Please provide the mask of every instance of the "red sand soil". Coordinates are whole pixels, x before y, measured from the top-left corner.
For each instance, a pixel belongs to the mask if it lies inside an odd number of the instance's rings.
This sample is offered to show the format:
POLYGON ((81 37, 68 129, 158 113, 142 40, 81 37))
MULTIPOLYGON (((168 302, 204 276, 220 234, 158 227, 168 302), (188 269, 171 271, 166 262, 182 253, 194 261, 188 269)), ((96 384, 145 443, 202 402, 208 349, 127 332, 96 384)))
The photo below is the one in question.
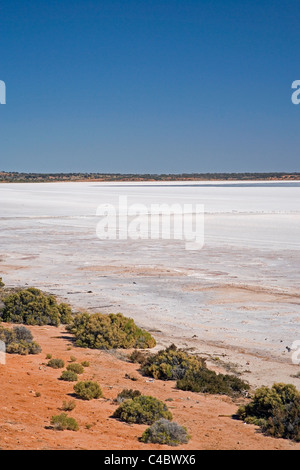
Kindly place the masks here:
POLYGON ((46 327, 30 327, 35 339, 42 346, 42 354, 31 356, 6 355, 6 365, 0 365, 1 388, 0 393, 1 406, 0 413, 0 448, 4 450, 12 449, 25 450, 89 449, 124 450, 155 449, 159 450, 174 449, 167 446, 140 443, 138 439, 147 427, 142 425, 128 425, 111 417, 117 405, 112 401, 123 388, 139 389, 143 394, 152 395, 162 400, 173 399, 166 402, 176 422, 187 427, 192 438, 188 444, 177 447, 178 450, 223 449, 291 449, 300 450, 300 445, 283 439, 275 439, 262 435, 257 427, 245 424, 232 418, 242 400, 234 401, 227 397, 203 395, 176 390, 174 382, 153 381, 139 374, 138 365, 126 362, 107 352, 77 348, 72 344, 71 337, 63 327, 46 327), (89 401, 78 400, 73 395, 73 383, 58 380, 63 370, 55 370, 46 366, 46 354, 52 354, 53 358, 61 358, 68 364, 71 356, 75 356, 78 362, 87 361, 91 363, 79 380, 94 380, 100 384, 105 398, 89 401), (50 428, 51 417, 61 413, 62 402, 75 399, 76 408, 68 414, 76 419, 79 425, 79 431, 57 431, 50 428), (133 382, 124 375, 134 375, 138 380, 133 382))

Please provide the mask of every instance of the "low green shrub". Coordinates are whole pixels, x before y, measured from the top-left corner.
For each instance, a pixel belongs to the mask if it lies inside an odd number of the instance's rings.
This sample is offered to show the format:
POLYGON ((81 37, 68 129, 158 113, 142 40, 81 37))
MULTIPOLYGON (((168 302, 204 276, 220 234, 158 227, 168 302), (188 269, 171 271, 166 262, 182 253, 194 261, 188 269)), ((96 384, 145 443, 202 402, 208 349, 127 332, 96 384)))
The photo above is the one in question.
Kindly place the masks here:
POLYGON ((61 430, 59 431, 68 430, 77 431, 79 428, 78 424, 74 418, 70 417, 65 413, 61 413, 63 414, 52 416, 51 420, 51 424, 55 430, 61 430))
POLYGON ((141 442, 158 444, 162 445, 177 446, 181 444, 187 444, 191 437, 188 433, 186 428, 168 420, 165 419, 161 419, 156 422, 144 432, 140 440, 141 442))
POLYGON ((65 365, 64 361, 61 359, 54 359, 56 358, 52 359, 47 363, 48 368, 49 367, 55 369, 60 369, 64 367, 65 365))
POLYGON ((23 326, 17 326, 13 327, 13 332, 16 337, 16 340, 19 341, 32 342, 33 340, 33 336, 30 330, 27 328, 23 326))
POLYGON ((67 371, 71 371, 77 374, 83 374, 84 372, 84 368, 81 364, 77 363, 72 363, 67 366, 67 371))
POLYGON ((61 409, 64 411, 71 411, 75 409, 76 405, 75 401, 73 400, 69 400, 71 401, 63 401, 63 403, 61 409))
POLYGON ((132 348, 150 348, 154 347, 156 343, 153 337, 147 332, 137 327, 132 319, 125 317, 121 314, 109 314, 109 315, 97 313, 89 315, 88 313, 83 313, 75 316, 72 323, 67 327, 68 331, 75 335, 76 345, 82 347, 86 347, 94 349, 112 349, 121 348, 125 349, 132 348))
POLYGON ((237 414, 239 418, 247 423, 259 425, 263 432, 268 435, 273 437, 290 439, 300 442, 300 393, 293 384, 276 383, 270 388, 264 386, 256 390, 255 394, 251 402, 245 406, 240 407, 237 414))
POLYGON ((127 389, 123 389, 122 392, 119 393, 115 400, 116 402, 121 403, 126 400, 131 399, 132 399, 141 395, 141 393, 139 390, 127 389))
POLYGON ((97 399, 103 396, 102 391, 98 383, 90 381, 85 381, 87 382, 79 382, 74 386, 74 390, 77 397, 81 399, 86 400, 97 399))
POLYGON ((6 329, 0 325, 0 340, 4 342, 6 347, 6 352, 9 354, 17 354, 21 355, 34 354, 38 354, 41 352, 41 348, 33 339, 32 332, 31 334, 30 330, 22 326, 20 327, 14 327, 11 329, 6 329))
POLYGON ((164 418, 168 420, 172 420, 172 415, 165 404, 161 401, 151 396, 146 396, 142 395, 132 399, 124 401, 117 409, 114 413, 113 417, 125 422, 130 423, 146 424, 150 425, 159 419, 164 418))
POLYGON ((60 375, 60 380, 72 382, 74 382, 78 380, 78 376, 77 375, 74 371, 66 370, 64 372, 63 370, 61 377, 60 375))
POLYGON ((144 364, 142 365, 141 370, 144 375, 150 376, 156 379, 167 380, 177 380, 183 378, 185 374, 188 370, 194 370, 205 367, 205 360, 196 356, 191 355, 179 349, 174 344, 166 349, 160 351, 154 355, 150 355, 144 364))
POLYGON ((96 423, 87 423, 85 426, 86 429, 89 430, 93 427, 94 427, 96 423))
POLYGON ((6 352, 9 354, 14 354, 25 355, 30 354, 35 355, 40 353, 41 352, 41 348, 38 344, 34 342, 28 343, 24 341, 22 341, 15 343, 13 342, 6 346, 6 352))
POLYGON ((183 378, 177 381, 176 385, 178 389, 199 393, 218 394, 233 396, 241 395, 250 388, 249 385, 237 377, 232 375, 217 374, 213 371, 206 368, 202 368, 194 371, 187 371, 183 378))
POLYGON ((1 340, 8 344, 15 342, 23 341, 28 342, 32 342, 33 340, 33 336, 29 329, 21 326, 22 327, 14 327, 10 329, 7 329, 0 325, 0 330, 1 340))
POLYGON ((159 351, 157 354, 149 356, 147 360, 141 367, 141 372, 145 375, 153 377, 162 380, 176 380, 178 389, 196 392, 215 394, 226 394, 231 396, 240 394, 249 389, 249 385, 244 382, 235 376, 231 375, 216 374, 215 372, 208 369, 203 358, 189 354, 173 345, 166 349, 159 351))
POLYGON ((2 277, 0 277, 0 288, 4 287, 5 285, 3 282, 2 277))
POLYGON ((90 363, 87 361, 82 361, 81 364, 83 367, 90 367, 90 363))
POLYGON ((61 323, 68 323, 72 320, 71 309, 67 304, 58 304, 54 296, 45 294, 35 288, 28 288, 4 297, 3 301, 4 307, 0 314, 0 321, 7 322, 31 325, 50 325, 57 326, 61 323))

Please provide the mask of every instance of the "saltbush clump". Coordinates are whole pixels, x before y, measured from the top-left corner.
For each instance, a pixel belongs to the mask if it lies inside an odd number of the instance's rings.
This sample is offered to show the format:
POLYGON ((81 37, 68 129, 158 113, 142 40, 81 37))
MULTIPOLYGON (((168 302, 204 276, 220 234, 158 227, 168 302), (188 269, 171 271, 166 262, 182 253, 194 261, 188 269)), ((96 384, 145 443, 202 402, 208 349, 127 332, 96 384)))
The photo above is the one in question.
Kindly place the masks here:
POLYGON ((217 374, 213 371, 208 369, 204 359, 187 353, 179 349, 174 345, 172 345, 166 349, 161 351, 156 354, 149 357, 145 363, 141 366, 141 370, 144 375, 150 376, 156 379, 167 380, 176 380, 178 389, 196 392, 215 394, 238 395, 249 389, 249 385, 233 375, 229 375, 217 374))
POLYGON ((2 280, 2 277, 0 277, 0 288, 4 287, 5 285, 2 280))
POLYGON ((78 380, 78 377, 76 373, 72 371, 66 370, 64 372, 63 370, 61 377, 60 375, 60 380, 72 382, 74 382, 78 380))
POLYGON ((54 429, 63 431, 64 430, 68 430, 77 431, 79 428, 78 424, 74 418, 70 417, 65 413, 63 413, 59 415, 52 416, 51 421, 51 425, 53 425, 54 429))
POLYGON ((205 367, 205 360, 187 353, 179 349, 173 344, 168 348, 148 357, 147 361, 142 365, 141 370, 144 375, 150 376, 156 379, 167 380, 175 380, 182 379, 188 370, 193 370, 205 367))
POLYGON ((300 393, 293 384, 276 383, 270 388, 263 386, 257 390, 251 402, 245 406, 240 407, 237 414, 239 418, 250 424, 255 424, 261 427, 262 431, 266 434, 273 437, 290 439, 300 442, 300 393))
POLYGON ((84 372, 84 368, 81 364, 77 363, 72 363, 67 366, 67 371, 71 371, 77 374, 83 374, 84 372))
POLYGON ((66 325, 72 322, 73 318, 72 314, 72 310, 70 306, 68 304, 64 303, 60 303, 59 305, 58 303, 58 308, 60 316, 60 323, 66 325))
POLYGON ((121 314, 109 314, 109 315, 97 313, 89 315, 88 313, 77 314, 68 328, 68 331, 75 335, 76 345, 80 347, 86 347, 94 349, 112 349, 121 348, 125 349, 132 348, 150 348, 154 347, 156 343, 153 337, 147 332, 137 327, 132 319, 125 317, 121 314))
POLYGON ((84 400, 88 400, 97 399, 103 396, 102 391, 98 383, 90 381, 85 381, 87 382, 79 382, 74 386, 74 390, 77 397, 84 400))
POLYGON ((64 411, 71 411, 75 409, 76 405, 75 401, 71 400, 69 401, 63 401, 63 403, 61 409, 64 411))
POLYGON ((81 364, 83 367, 90 367, 90 363, 87 361, 82 361, 81 364))
POLYGON ((241 395, 250 388, 248 384, 236 376, 230 375, 217 374, 213 371, 206 368, 202 368, 194 371, 187 371, 183 378, 177 381, 176 385, 178 389, 199 393, 215 394, 219 394, 233 396, 241 395))
POLYGON ((72 320, 71 309, 67 304, 58 304, 54 296, 42 293, 39 289, 33 288, 28 288, 4 297, 3 301, 4 307, 0 314, 0 321, 7 322, 31 325, 50 325, 57 326, 61 323, 67 324, 72 320))
POLYGON ((64 361, 61 359, 51 359, 47 364, 48 367, 55 369, 60 369, 64 367, 65 365, 64 361))
POLYGON ((22 355, 33 354, 38 354, 41 352, 41 348, 33 339, 32 332, 31 334, 30 330, 22 326, 10 329, 6 329, 0 326, 0 340, 4 342, 6 346, 6 352, 9 354, 18 354, 22 355))
POLYGON ((12 330, 16 337, 17 341, 21 341, 32 342, 33 340, 33 336, 30 330, 27 328, 23 326, 15 326, 12 330))
POLYGON ((118 395, 116 399, 115 400, 116 402, 121 403, 126 400, 131 399, 132 399, 141 395, 141 393, 139 390, 127 389, 123 389, 118 395))
POLYGON ((140 440, 142 442, 146 443, 150 443, 173 446, 177 446, 181 444, 187 444, 191 437, 188 433, 186 428, 174 422, 171 422, 165 419, 161 419, 156 422, 144 432, 140 440))
POLYGON ((117 409, 112 416, 119 419, 122 421, 129 423, 145 424, 152 425, 156 421, 162 418, 172 421, 172 415, 165 404, 161 401, 151 396, 142 395, 135 398, 129 400, 125 400, 117 409))

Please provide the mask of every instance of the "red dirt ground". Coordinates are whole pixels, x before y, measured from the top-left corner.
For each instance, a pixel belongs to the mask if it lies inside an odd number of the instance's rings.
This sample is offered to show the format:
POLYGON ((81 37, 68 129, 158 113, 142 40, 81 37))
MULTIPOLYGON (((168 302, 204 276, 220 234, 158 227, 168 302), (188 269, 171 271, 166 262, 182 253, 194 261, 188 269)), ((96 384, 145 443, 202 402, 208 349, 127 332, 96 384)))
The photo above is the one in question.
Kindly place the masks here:
POLYGON ((111 417, 117 405, 112 401, 123 388, 139 389, 143 394, 152 395, 162 400, 174 399, 166 402, 176 422, 187 427, 192 438, 188 444, 177 447, 178 450, 247 449, 291 449, 300 450, 300 445, 289 441, 263 436, 256 427, 231 418, 241 401, 235 402, 227 397, 209 396, 176 390, 174 382, 152 381, 138 373, 138 365, 125 362, 114 355, 101 351, 78 348, 72 345, 71 337, 62 327, 58 328, 48 327, 30 327, 35 339, 42 346, 42 353, 35 356, 6 355, 6 365, 0 365, 1 388, 0 393, 1 404, 0 417, 0 448, 4 450, 12 449, 23 450, 91 449, 120 450, 159 449, 157 450, 171 449, 166 446, 139 443, 138 439, 147 427, 142 425, 128 425, 111 417), (62 371, 46 367, 46 354, 52 354, 53 358, 62 358, 67 364, 71 356, 75 356, 78 362, 86 360, 91 363, 80 379, 97 381, 101 386, 105 398, 89 401, 83 401, 72 397, 73 383, 58 380, 62 371), (79 431, 56 431, 50 428, 51 417, 62 412, 60 408, 64 400, 75 400, 76 408, 68 414, 76 419, 80 427, 79 431), (125 378, 125 374, 133 375, 139 379, 135 382, 125 378))

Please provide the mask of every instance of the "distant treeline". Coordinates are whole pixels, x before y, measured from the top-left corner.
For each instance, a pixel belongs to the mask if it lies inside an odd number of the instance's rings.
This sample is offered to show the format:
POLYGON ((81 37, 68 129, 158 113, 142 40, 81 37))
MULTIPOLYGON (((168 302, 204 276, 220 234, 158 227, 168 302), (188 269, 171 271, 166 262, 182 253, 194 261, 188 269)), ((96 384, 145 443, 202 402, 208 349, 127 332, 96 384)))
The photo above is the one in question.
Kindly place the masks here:
POLYGON ((46 182, 79 181, 96 181, 113 182, 118 181, 122 182, 139 181, 206 181, 227 180, 231 181, 238 180, 245 180, 249 181, 262 180, 300 180, 300 173, 224 173, 193 173, 171 174, 122 174, 94 173, 30 173, 8 172, 0 172, 0 182, 17 182, 21 183, 28 182, 46 182))

